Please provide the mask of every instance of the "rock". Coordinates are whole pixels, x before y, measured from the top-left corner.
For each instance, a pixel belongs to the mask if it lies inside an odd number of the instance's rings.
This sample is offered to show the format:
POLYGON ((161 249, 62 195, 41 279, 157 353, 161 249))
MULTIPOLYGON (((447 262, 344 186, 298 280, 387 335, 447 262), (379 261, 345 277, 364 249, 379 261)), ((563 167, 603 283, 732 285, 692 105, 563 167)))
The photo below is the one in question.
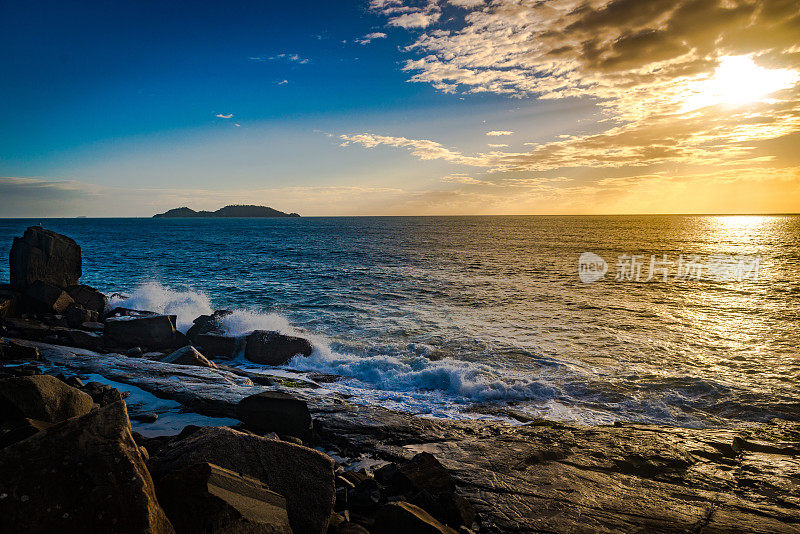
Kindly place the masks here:
POLYGON ((59 331, 59 340, 68 346, 81 348, 96 351, 101 350, 103 346, 103 337, 99 334, 77 329, 64 329, 59 331))
POLYGON ((98 312, 86 309, 74 302, 65 309, 65 315, 68 326, 73 328, 77 328, 84 323, 89 322, 97 322, 98 318, 98 312))
POLYGON ((236 407, 236 416, 250 428, 260 433, 275 432, 279 435, 294 436, 306 441, 310 441, 312 425, 312 419, 306 402, 296 398, 286 393, 275 391, 265 391, 242 399, 236 407))
POLYGON ((370 534, 370 531, 364 527, 356 523, 350 522, 343 522, 337 526, 332 530, 332 534, 370 534))
POLYGON ((62 314, 74 302, 67 292, 59 287, 40 280, 36 280, 28 286, 23 295, 23 305, 25 309, 39 313, 49 313, 62 314))
POLYGON ((240 343, 244 343, 240 339, 216 334, 209 333, 207 334, 196 334, 193 339, 193 343, 209 357, 218 357, 226 359, 230 359, 234 357, 238 351, 240 343))
POLYGON ((4 426, 8 426, 8 430, 4 432, 0 435, 0 449, 23 440, 53 425, 50 423, 33 419, 26 418, 7 422, 4 426))
POLYGON ((15 336, 30 340, 40 340, 53 333, 52 328, 38 321, 20 318, 10 318, 4 320, 4 324, 8 327, 10 334, 13 330, 15 336))
POLYGON ((110 317, 105 320, 104 341, 107 346, 131 348, 132 347, 145 347, 153 349, 177 348, 186 344, 185 336, 176 330, 176 317, 172 315, 154 315, 150 316, 130 316, 110 317))
POLYGON ((36 281, 41 281, 62 288, 77 285, 82 272, 81 259, 81 250, 75 241, 67 237, 38 226, 32 226, 27 229, 22 236, 14 238, 9 257, 10 267, 10 279, 12 287, 17 290, 23 291, 36 281))
POLYGON ((80 416, 89 412, 94 404, 89 395, 67 385, 57 378, 47 375, 39 375, 27 377, 11 378, 0 380, 0 420, 28 418, 54 423, 70 418, 80 416))
POLYGON ((14 360, 28 360, 35 361, 41 359, 39 351, 36 347, 28 346, 14 341, 6 340, 0 347, 3 350, 0 353, 0 360, 5 360, 9 361, 14 360))
POLYGON ((202 315, 198 317, 193 321, 193 326, 185 333, 190 340, 194 341, 196 336, 201 334, 214 333, 222 335, 222 332, 218 331, 221 325, 220 323, 220 319, 233 313, 231 310, 215 310, 212 315, 202 315))
POLYGON ((386 482, 389 492, 395 495, 404 495, 412 503, 422 507, 440 521, 455 528, 463 525, 471 527, 475 519, 475 512, 467 501, 455 493, 456 487, 455 481, 450 474, 432 454, 423 451, 397 467, 393 475, 386 482))
POLYGON ((93 401, 101 406, 106 406, 123 400, 122 394, 115 388, 106 384, 94 381, 85 384, 84 391, 89 395, 90 395, 93 401))
POLYGON ((158 414, 150 412, 146 413, 141 413, 130 415, 130 419, 143 423, 155 423, 158 419, 158 414))
POLYGON ((73 285, 66 288, 67 292, 78 305, 87 310, 92 311, 99 315, 103 314, 108 304, 108 297, 96 289, 86 285, 73 285))
POLYGON ((258 480, 238 474, 209 463, 197 463, 164 476, 157 484, 157 494, 159 502, 178 533, 245 533, 292 534, 286 509, 286 500, 280 495, 271 491, 258 480))
POLYGON ((141 347, 134 347, 125 351, 125 355, 129 357, 142 357, 143 355, 143 351, 141 347))
POLYGON ((312 449, 280 441, 272 440, 222 427, 205 427, 180 440, 174 440, 164 446, 150 460, 151 469, 157 478, 196 463, 207 462, 256 479, 265 484, 269 489, 282 495, 286 500, 290 524, 294 532, 300 534, 324 534, 334 503, 333 461, 329 457, 312 449))
POLYGON ((104 324, 99 322, 85 322, 80 325, 80 329, 96 332, 102 332, 104 329, 104 324))
POLYGON ((289 336, 272 331, 256 330, 247 336, 246 340, 245 355, 247 359, 256 363, 271 365, 280 365, 287 362, 298 353, 308 357, 313 350, 309 341, 300 337, 289 336))
POLYGON ((124 402, 119 402, 77 418, 61 422, 21 442, 5 448, 0 456, 0 510, 0 532, 98 532, 167 534, 175 532, 157 501, 153 484, 138 447, 133 440, 124 402))
POLYGON ((4 289, 0 289, 0 319, 5 319, 16 315, 19 311, 19 306, 20 294, 16 291, 4 289))
POLYGON ((399 501, 384 505, 377 514, 372 532, 374 534, 406 534, 412 532, 416 534, 456 534, 455 530, 442 524, 422 509, 410 503, 399 501))
POLYGON ((192 346, 191 345, 180 348, 161 360, 162 362, 183 365, 190 365, 204 367, 216 368, 217 366, 206 358, 192 346))
POLYGON ((7 367, 3 368, 4 374, 12 377, 21 377, 41 375, 42 371, 38 367, 34 365, 19 365, 21 366, 7 367))

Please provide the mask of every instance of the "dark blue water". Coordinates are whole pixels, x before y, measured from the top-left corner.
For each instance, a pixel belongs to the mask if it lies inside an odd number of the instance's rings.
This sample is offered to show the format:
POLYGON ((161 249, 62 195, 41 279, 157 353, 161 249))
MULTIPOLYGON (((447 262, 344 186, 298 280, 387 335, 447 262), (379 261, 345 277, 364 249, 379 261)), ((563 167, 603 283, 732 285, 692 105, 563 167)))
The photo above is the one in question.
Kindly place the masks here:
MULTIPOLYGON (((127 304, 177 313, 183 325, 214 307, 238 309, 226 326, 232 334, 259 328, 273 328, 312 336, 316 349, 313 357, 293 361, 290 367, 330 372, 349 377, 332 388, 354 394, 363 400, 419 413, 452 417, 472 417, 508 406, 533 415, 590 422, 626 420, 719 425, 775 417, 800 418, 798 342, 800 330, 800 217, 739 217, 623 216, 615 217, 409 217, 265 219, 116 219, 0 220, 0 255, 6 257, 13 237, 35 222, 72 237, 83 247, 85 283, 130 297, 127 304), (716 257, 759 256, 757 276, 710 276, 716 257), (594 252, 609 262, 609 272, 600 282, 582 283, 578 276, 578 259, 582 252, 594 252), (616 282, 618 256, 640 254, 644 265, 641 281, 616 282), (675 278, 679 256, 699 256, 707 270, 699 279, 675 278), (645 283, 652 254, 664 258, 674 263, 667 282, 659 274, 645 283)), ((0 278, 8 278, 8 266, 2 265, 0 278)))

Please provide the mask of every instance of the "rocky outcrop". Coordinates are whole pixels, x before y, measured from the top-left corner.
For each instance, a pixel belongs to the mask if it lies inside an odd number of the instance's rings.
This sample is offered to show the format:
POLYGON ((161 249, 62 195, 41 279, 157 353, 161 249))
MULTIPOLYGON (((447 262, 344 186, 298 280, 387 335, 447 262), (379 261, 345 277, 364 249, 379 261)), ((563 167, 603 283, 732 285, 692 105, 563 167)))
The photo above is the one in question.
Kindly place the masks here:
POLYGON ((95 311, 86 309, 74 302, 69 304, 64 313, 68 325, 73 328, 79 328, 82 324, 92 322, 97 322, 99 318, 98 313, 95 311))
POLYGON ((76 285, 82 273, 81 256, 81 249, 73 239, 38 226, 32 226, 27 229, 22 236, 14 238, 9 258, 10 262, 10 279, 12 287, 22 292, 35 281, 41 281, 61 288, 76 285))
POLYGON ((69 294, 59 287, 49 283, 40 280, 36 280, 27 287, 24 293, 24 307, 29 311, 38 313, 63 314, 74 301, 69 294))
POLYGON ((0 344, 0 361, 4 360, 8 361, 23 360, 33 361, 41 359, 37 348, 13 341, 9 340, 3 340, 0 344))
POLYGON ((109 317, 105 319, 104 338, 105 346, 127 348, 138 347, 147 348, 151 350, 166 349, 174 349, 186 345, 187 341, 184 335, 176 330, 176 317, 172 315, 143 315, 141 316, 129 316, 109 317))
POLYGON ((10 287, 6 287, 0 288, 0 319, 5 319, 9 317, 12 317, 19 312, 19 305, 20 293, 16 291, 11 290, 10 287))
POLYGON ((216 310, 212 315, 203 315, 194 320, 192 325, 186 334, 190 341, 202 351, 210 357, 216 357, 226 359, 233 358, 239 349, 239 345, 243 345, 243 340, 235 337, 227 336, 222 330, 220 321, 224 317, 234 313, 229 310, 216 310))
POLYGON ((80 417, 64 421, 2 450, 0 460, 0 532, 48 533, 55 532, 98 532, 167 534, 175 532, 156 499, 155 490, 139 448, 133 440, 125 404, 118 402, 80 417))
POLYGON ((47 375, 11 378, 0 380, 0 420, 20 419, 27 418, 53 423, 59 422, 69 418, 80 416, 89 412, 94 404, 91 397, 77 389, 71 387, 54 377, 47 375))
POLYGON ((377 515, 372 532, 374 534, 406 534, 412 532, 416 534, 457 534, 455 530, 440 523, 424 510, 410 503, 399 501, 384 505, 377 515))
POLYGON ((157 482, 158 500, 178 533, 237 533, 292 534, 286 509, 286 501, 282 496, 270 490, 259 481, 209 463, 203 462, 170 473, 157 482))
POLYGON ((67 293, 70 295, 77 305, 87 310, 92 311, 99 315, 103 314, 108 304, 108 298, 98 290, 87 285, 74 285, 66 288, 67 293))
POLYGON ((271 331, 256 330, 247 336, 245 350, 245 357, 252 362, 269 365, 282 365, 298 354, 309 356, 312 352, 312 345, 308 340, 271 331))
POLYGON ((162 362, 183 365, 187 365, 205 367, 216 368, 217 366, 206 358, 192 346, 189 345, 178 349, 161 360, 162 362))
POLYGON ((157 478, 197 463, 207 462, 256 479, 265 484, 270 490, 278 493, 286 499, 289 520, 293 531, 297 534, 325 534, 334 503, 333 462, 329 457, 312 449, 277 440, 269 439, 221 427, 206 427, 196 431, 184 439, 174 441, 164 446, 151 459, 150 466, 157 478))
POLYGON ((307 442, 311 439, 312 419, 306 402, 283 392, 275 391, 265 391, 245 398, 238 403, 235 414, 247 427, 260 433, 274 432, 282 436, 293 436, 307 442))

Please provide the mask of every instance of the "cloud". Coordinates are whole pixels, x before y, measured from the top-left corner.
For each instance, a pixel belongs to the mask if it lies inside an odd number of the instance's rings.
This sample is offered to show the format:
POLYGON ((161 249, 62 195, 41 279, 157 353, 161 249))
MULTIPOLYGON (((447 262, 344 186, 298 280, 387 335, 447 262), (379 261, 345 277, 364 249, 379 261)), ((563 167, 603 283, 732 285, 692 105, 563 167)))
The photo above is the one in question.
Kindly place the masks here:
POLYGON ((452 5, 466 9, 472 9, 486 5, 485 4, 485 0, 447 0, 452 5))
POLYGON ((408 29, 426 28, 427 27, 438 20, 441 14, 437 12, 431 12, 427 13, 423 12, 414 12, 410 13, 406 13, 393 17, 388 20, 388 25, 408 29))
POLYGON ((488 136, 508 136, 513 134, 515 132, 511 131, 506 131, 495 130, 486 132, 487 137, 488 136))
POLYGON ((491 143, 487 145, 491 148, 502 148, 509 147, 509 145, 507 144, 493 144, 491 143))
POLYGON ((284 85, 289 83, 287 79, 284 79, 275 83, 278 85, 284 85))
POLYGON ((408 149, 415 156, 423 160, 443 160, 455 163, 473 166, 484 167, 492 165, 491 157, 486 157, 482 155, 472 156, 467 156, 456 150, 445 147, 439 143, 429 140, 377 135, 369 133, 362 134, 344 134, 339 136, 342 141, 341 146, 345 147, 354 144, 359 144, 367 148, 374 148, 382 145, 408 149))
POLYGON ((298 53, 281 53, 276 55, 270 56, 256 56, 248 58, 253 61, 259 62, 274 61, 283 61, 292 63, 303 64, 308 64, 310 61, 310 59, 301 57, 298 53))
POLYGON ((361 39, 357 39, 356 42, 360 44, 365 45, 377 39, 383 39, 387 37, 387 34, 382 32, 374 32, 364 35, 361 39))
POLYGON ((235 115, 231 114, 216 114, 215 116, 219 118, 228 119, 232 118, 235 115))
POLYGON ((469 184, 483 184, 484 182, 469 176, 456 174, 451 174, 453 175, 448 175, 441 178, 441 181, 450 183, 469 184))

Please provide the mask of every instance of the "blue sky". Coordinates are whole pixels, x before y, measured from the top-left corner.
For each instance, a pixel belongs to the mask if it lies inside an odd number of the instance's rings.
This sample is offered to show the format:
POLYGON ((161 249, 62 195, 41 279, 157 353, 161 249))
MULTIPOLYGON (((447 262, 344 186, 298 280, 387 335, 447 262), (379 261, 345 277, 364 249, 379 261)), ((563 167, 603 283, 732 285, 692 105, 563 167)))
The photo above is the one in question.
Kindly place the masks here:
MULTIPOLYGON (((714 27, 718 40, 709 48, 700 28, 686 31, 699 42, 689 55, 681 50, 658 57, 627 33, 638 24, 644 37, 663 30, 665 16, 686 26, 702 11, 689 0, 653 4, 657 12, 639 16, 631 0, 591 1, 583 11, 571 0, 546 1, 548 11, 518 0, 388 0, 287 3, 259 2, 27 2, 8 0, 0 4, 0 194, 0 216, 148 215, 180 204, 206 210, 228 203, 255 202, 307 215, 708 211, 721 198, 728 199, 725 211, 797 211, 785 196, 798 190, 796 166, 787 148, 798 135, 794 121, 779 130, 746 132, 747 151, 727 133, 737 131, 755 115, 767 122, 793 115, 797 101, 797 52, 791 50, 790 32, 779 42, 798 15, 776 1, 755 12, 715 6, 757 21, 749 35, 736 25, 714 27), (723 64, 744 75, 749 67, 776 74, 774 84, 731 104, 727 93, 702 100, 701 125, 678 105, 695 88, 712 80, 723 64), (626 28, 616 27, 610 14, 624 8, 631 18, 626 28), (722 135, 697 140, 723 116, 722 135), (724 139, 726 154, 706 148, 724 139), (682 73, 650 80, 653 71, 682 73), (733 175, 752 177, 747 184, 731 179, 733 175), (590 58, 588 42, 600 50, 590 58)), ((672 50, 665 40, 657 50, 672 50)))

